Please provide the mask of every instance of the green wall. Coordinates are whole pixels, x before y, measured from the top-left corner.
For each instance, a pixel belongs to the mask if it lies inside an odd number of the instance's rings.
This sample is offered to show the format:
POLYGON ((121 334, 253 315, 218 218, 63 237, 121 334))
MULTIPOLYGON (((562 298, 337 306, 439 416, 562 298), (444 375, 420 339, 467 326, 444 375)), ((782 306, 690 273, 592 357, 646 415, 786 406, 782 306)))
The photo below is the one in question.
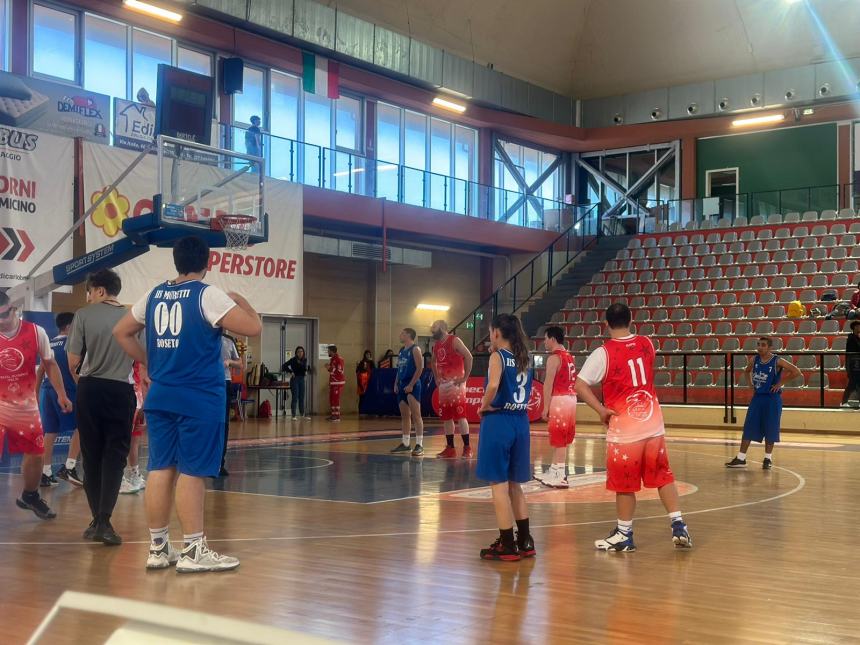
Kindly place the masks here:
POLYGON ((758 193, 789 188, 805 188, 813 186, 834 186, 810 191, 783 191, 781 197, 775 193, 755 195, 754 200, 764 206, 767 202, 775 208, 765 210, 819 210, 837 207, 838 200, 837 181, 837 127, 835 123, 791 128, 697 140, 697 188, 699 196, 706 196, 706 170, 739 167, 739 193, 758 193))

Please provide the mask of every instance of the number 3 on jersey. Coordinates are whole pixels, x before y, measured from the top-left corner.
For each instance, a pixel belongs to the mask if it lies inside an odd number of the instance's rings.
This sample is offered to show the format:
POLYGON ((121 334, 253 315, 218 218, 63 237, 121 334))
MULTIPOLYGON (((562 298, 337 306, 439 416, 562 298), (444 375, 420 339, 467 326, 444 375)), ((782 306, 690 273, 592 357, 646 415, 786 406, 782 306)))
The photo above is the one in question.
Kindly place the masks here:
POLYGON ((518 375, 516 380, 517 390, 514 394, 513 398, 515 404, 523 404, 526 399, 526 386, 528 379, 528 373, 524 372, 518 375))
POLYGON ((647 379, 642 358, 641 357, 634 360, 630 358, 627 362, 630 370, 633 387, 643 386, 647 384, 647 379), (639 378, 637 378, 636 367, 638 365, 639 378))
POLYGON ((164 336, 167 331, 173 336, 178 336, 182 328, 182 305, 178 302, 174 302, 171 306, 164 302, 159 302, 156 306, 154 313, 154 319, 155 329, 158 336, 164 336))

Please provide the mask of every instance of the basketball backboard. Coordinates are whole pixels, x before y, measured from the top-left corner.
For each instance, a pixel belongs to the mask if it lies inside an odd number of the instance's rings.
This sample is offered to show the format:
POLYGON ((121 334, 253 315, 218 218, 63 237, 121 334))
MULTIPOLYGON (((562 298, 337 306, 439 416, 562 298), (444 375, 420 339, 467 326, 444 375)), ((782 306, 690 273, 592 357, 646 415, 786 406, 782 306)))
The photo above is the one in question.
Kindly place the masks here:
POLYGON ((124 232, 130 237, 145 234, 150 242, 160 245, 171 244, 181 234, 203 234, 211 246, 225 246, 226 242, 218 220, 222 216, 239 216, 251 222, 247 225, 249 245, 268 241, 268 220, 265 210, 263 163, 261 158, 161 135, 156 140, 157 172, 157 185, 153 200, 153 212, 151 216, 132 218, 124 222, 124 232))

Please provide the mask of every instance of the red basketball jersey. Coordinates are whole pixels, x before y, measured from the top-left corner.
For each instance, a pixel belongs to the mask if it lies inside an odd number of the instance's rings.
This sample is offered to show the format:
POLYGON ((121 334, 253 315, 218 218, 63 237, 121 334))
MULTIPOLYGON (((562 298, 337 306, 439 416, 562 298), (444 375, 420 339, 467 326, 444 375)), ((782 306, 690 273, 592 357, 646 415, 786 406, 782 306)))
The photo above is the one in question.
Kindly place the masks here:
POLYGON ((652 342, 645 336, 632 336, 624 339, 611 339, 604 344, 603 349, 606 354, 606 372, 602 385, 605 406, 618 413, 611 418, 606 441, 617 443, 630 443, 665 434, 662 414, 654 386, 654 367, 655 351, 652 342))
POLYGON ((36 325, 27 321, 21 321, 18 331, 11 339, 0 334, 0 406, 29 408, 37 406, 35 390, 37 358, 39 354, 39 345, 36 325))
POLYGON ((456 337, 452 334, 448 334, 445 339, 435 342, 432 349, 432 353, 438 377, 441 381, 455 380, 464 378, 465 374, 465 367, 464 358, 455 350, 454 345, 456 337))
POLYGON ((345 367, 344 360, 340 355, 336 355, 330 359, 331 366, 330 377, 330 385, 345 385, 345 367))
POLYGON ((573 356, 563 348, 559 348, 553 353, 560 359, 560 364, 554 378, 552 396, 575 396, 576 368, 574 361, 573 356))

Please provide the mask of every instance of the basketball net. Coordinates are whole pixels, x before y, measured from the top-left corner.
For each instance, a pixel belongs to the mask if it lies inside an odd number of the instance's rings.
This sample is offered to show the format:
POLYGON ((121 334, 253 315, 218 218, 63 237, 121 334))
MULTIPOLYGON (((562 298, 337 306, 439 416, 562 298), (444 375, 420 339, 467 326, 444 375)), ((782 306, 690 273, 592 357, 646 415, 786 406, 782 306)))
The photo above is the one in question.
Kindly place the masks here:
POLYGON ((212 229, 223 231, 225 238, 225 248, 232 250, 246 250, 248 247, 248 242, 252 226, 256 221, 255 217, 248 215, 234 215, 220 215, 212 219, 212 229))

